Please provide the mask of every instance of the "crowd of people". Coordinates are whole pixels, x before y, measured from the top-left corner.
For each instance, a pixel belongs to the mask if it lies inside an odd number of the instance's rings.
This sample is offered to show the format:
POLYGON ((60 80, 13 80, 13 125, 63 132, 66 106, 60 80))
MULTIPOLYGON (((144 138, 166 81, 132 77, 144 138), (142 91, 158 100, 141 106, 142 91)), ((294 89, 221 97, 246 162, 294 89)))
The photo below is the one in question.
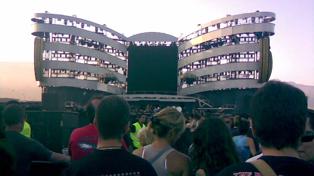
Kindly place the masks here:
POLYGON ((86 108, 86 115, 90 123, 85 126, 73 130, 69 140, 68 153, 57 153, 50 150, 39 142, 23 134, 25 111, 18 103, 10 103, 2 110, 0 122, 0 176, 27 176, 33 174, 39 161, 52 167, 41 170, 43 175, 96 176, 206 176, 301 176, 314 176, 314 111, 307 109, 307 98, 302 91, 288 84, 276 81, 270 81, 257 91, 251 100, 251 114, 224 114, 216 115, 195 112, 191 115, 184 114, 180 108, 168 107, 156 110, 148 116, 147 112, 139 114, 135 122, 131 123, 130 115, 131 109, 129 104, 120 96, 92 97, 86 108))

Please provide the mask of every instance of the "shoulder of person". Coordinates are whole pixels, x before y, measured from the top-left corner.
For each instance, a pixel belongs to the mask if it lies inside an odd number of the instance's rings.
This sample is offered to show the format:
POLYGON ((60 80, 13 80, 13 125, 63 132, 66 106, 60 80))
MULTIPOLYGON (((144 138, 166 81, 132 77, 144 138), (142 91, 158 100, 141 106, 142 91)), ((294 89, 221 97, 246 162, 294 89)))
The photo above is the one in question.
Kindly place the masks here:
POLYGON ((149 164, 150 163, 141 157, 142 153, 141 153, 143 149, 143 147, 140 148, 135 150, 134 150, 132 154, 131 153, 127 153, 127 157, 128 157, 132 160, 136 160, 136 162, 142 163, 147 164, 145 163, 149 164))
POLYGON ((172 157, 176 159, 179 159, 189 161, 190 159, 190 157, 176 150, 174 150, 170 153, 169 154, 167 158, 172 158, 172 157))
POLYGON ((248 163, 241 163, 239 164, 234 164, 225 168, 220 172, 216 175, 219 176, 227 176, 242 175, 240 174, 247 175, 251 175, 254 173, 252 172, 257 172, 257 170, 252 164, 248 163))
POLYGON ((183 168, 190 165, 190 158, 186 155, 178 151, 175 150, 171 152, 167 157, 168 162, 167 162, 170 168, 180 168, 184 167, 183 168))
POLYGON ((250 158, 246 160, 246 163, 248 163, 256 160, 262 157, 263 156, 262 152, 261 154, 259 154, 250 158))
POLYGON ((167 157, 167 163, 168 171, 172 174, 177 175, 177 174, 181 175, 182 174, 187 175, 185 174, 191 175, 191 169, 190 158, 186 155, 175 150, 174 149, 167 157))
POLYGON ((254 139, 252 137, 246 136, 248 141, 250 141, 254 142, 254 139))
POLYGON ((79 160, 72 160, 68 169, 71 173, 76 172, 81 172, 82 170, 89 169, 90 165, 94 165, 92 161, 95 159, 95 155, 94 157, 93 154, 89 154, 88 156, 84 157, 79 160))
POLYGON ((133 163, 129 163, 134 166, 134 164, 138 166, 137 167, 141 168, 144 173, 144 176, 148 175, 151 176, 157 176, 157 175, 154 169, 150 163, 146 160, 137 155, 131 155, 130 153, 130 157, 133 158, 129 161, 133 163))
POLYGON ((11 139, 21 139, 19 138, 24 139, 30 139, 26 137, 20 133, 13 131, 7 131, 5 132, 6 138, 10 140, 11 139))
POLYGON ((262 156, 261 159, 262 159, 268 163, 287 163, 287 166, 290 166, 294 168, 298 168, 300 170, 306 171, 306 170, 314 174, 314 165, 311 163, 301 159, 292 157, 285 157, 267 156, 262 156))
POLYGON ((70 138, 77 137, 77 136, 80 132, 81 131, 81 127, 79 128, 75 128, 72 132, 70 136, 70 138))
POLYGON ((143 152, 143 147, 139 148, 133 151, 132 154, 137 156, 141 157, 143 152))
POLYGON ((34 149, 36 150, 36 147, 42 147, 47 148, 44 145, 35 139, 31 138, 29 138, 19 133, 16 136, 22 146, 23 144, 25 148, 27 146, 35 147, 34 149))
POLYGON ((155 170, 151 164, 147 161, 143 159, 144 164, 145 163, 144 167, 140 167, 142 168, 144 173, 143 175, 146 176, 146 175, 149 176, 157 176, 157 174, 155 170))
POLYGON ((73 130, 70 136, 70 140, 74 140, 81 137, 81 136, 86 134, 88 132, 90 133, 92 129, 91 129, 90 125, 85 125, 87 126, 80 127, 73 130))

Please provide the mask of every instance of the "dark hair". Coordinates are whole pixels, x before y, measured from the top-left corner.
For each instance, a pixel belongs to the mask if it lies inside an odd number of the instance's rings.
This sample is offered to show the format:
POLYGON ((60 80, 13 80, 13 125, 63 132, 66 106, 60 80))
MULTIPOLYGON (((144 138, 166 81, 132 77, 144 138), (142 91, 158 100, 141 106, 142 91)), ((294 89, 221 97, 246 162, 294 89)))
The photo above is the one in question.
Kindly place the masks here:
POLYGON ((202 117, 200 113, 200 112, 194 110, 192 114, 192 117, 191 118, 196 120, 200 120, 202 117))
POLYGON ((244 119, 240 119, 238 123, 238 128, 240 136, 241 135, 247 135, 249 131, 250 128, 250 124, 248 120, 244 119))
POLYGON ((309 124, 311 129, 314 130, 314 110, 309 109, 308 111, 308 115, 307 115, 309 119, 309 124))
POLYGON ((254 96, 252 102, 252 117, 254 130, 257 137, 261 143, 262 146, 269 147, 273 147, 280 150, 287 147, 297 148, 299 143, 300 138, 304 132, 306 119, 307 105, 307 100, 305 94, 299 89, 288 84, 277 81, 270 81, 257 91, 254 96))
POLYGON ((18 124, 18 123, 22 122, 22 121, 25 116, 25 112, 23 108, 20 105, 16 104, 11 104, 7 106, 6 106, 2 113, 2 114, 4 121, 5 125, 9 126, 18 124))
POLYGON ((94 107, 94 105, 92 103, 93 100, 100 100, 104 97, 100 96, 93 96, 89 101, 85 108, 86 117, 88 118, 90 123, 92 123, 94 120, 96 112, 96 107, 94 107))
POLYGON ((140 118, 147 118, 147 114, 144 113, 139 116, 137 117, 140 118))
POLYGON ((212 172, 216 173, 218 172, 227 166, 239 162, 239 159, 229 130, 225 123, 221 119, 217 118, 209 118, 200 123, 200 124, 193 134, 193 147, 191 153, 193 164, 194 169, 201 169, 205 170, 207 174, 212 172))
POLYGON ((129 104, 122 98, 121 97, 112 95, 113 96, 108 96, 103 99, 99 105, 97 109, 96 114, 97 127, 99 131, 100 135, 103 139, 120 139, 121 137, 124 133, 125 128, 129 121, 129 112, 130 114, 129 104))
POLYGON ((93 122, 94 118, 95 118, 96 108, 90 103, 86 106, 85 110, 86 116, 89 120, 90 123, 93 122))

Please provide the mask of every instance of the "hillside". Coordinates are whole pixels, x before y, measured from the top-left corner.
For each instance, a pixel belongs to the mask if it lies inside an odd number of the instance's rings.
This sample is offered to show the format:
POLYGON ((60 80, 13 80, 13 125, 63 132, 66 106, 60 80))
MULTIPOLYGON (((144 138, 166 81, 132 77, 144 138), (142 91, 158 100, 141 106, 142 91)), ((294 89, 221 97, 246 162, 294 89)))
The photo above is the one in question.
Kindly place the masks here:
MULTIPOLYGON (((37 86, 37 82, 35 80, 33 63, 18 63, 0 62, 0 98, 14 98, 22 100, 33 100, 37 101, 41 100, 41 89, 37 86)), ((299 84, 293 82, 289 82, 289 84, 293 85, 303 90, 308 97, 308 103, 310 108, 314 109, 314 86, 311 86, 299 84)))

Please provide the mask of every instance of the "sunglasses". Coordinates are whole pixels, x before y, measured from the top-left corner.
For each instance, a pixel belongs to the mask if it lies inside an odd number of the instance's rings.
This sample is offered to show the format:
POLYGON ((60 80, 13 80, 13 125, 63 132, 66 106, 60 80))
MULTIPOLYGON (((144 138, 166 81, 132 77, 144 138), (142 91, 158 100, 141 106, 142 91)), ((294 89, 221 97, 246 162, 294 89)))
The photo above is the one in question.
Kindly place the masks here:
POLYGON ((309 142, 313 141, 314 137, 314 131, 306 131, 304 135, 302 136, 301 140, 302 144, 304 142, 309 142))

